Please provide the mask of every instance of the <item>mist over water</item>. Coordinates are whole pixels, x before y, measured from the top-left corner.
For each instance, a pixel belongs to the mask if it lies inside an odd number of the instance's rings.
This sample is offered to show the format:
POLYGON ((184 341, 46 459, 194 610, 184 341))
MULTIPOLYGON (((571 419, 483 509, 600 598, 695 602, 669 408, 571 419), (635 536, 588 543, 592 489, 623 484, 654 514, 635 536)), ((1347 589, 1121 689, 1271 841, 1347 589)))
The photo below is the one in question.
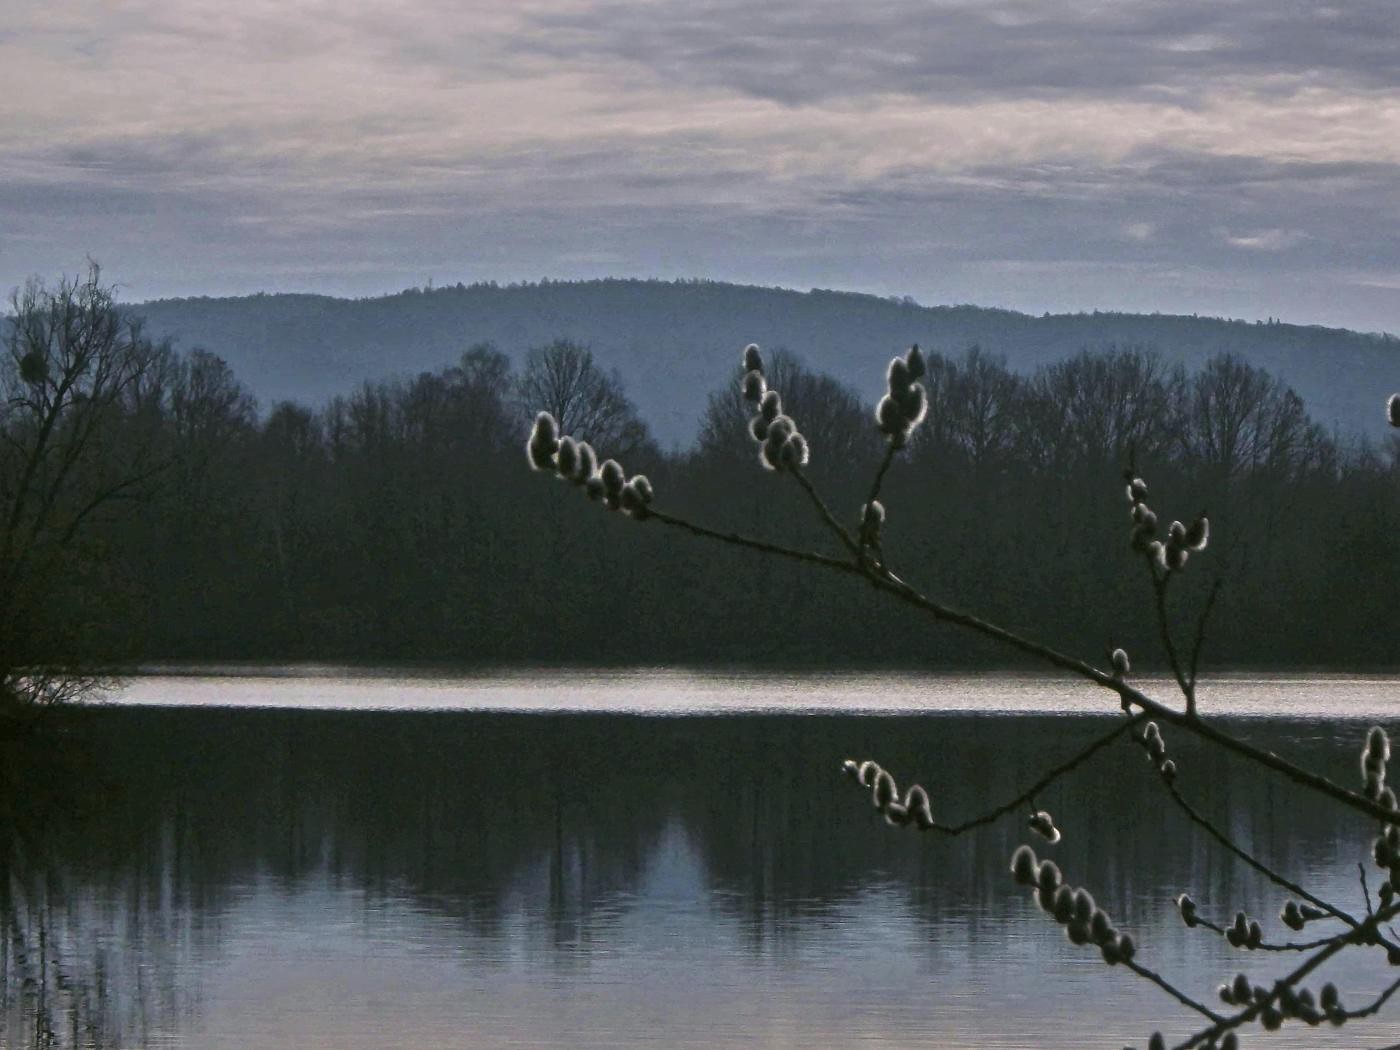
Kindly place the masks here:
MULTIPOLYGON (((74 713, 52 765, 34 765, 9 845, 2 945, 4 1046, 331 1047, 825 1046, 869 1042, 888 1047, 1119 1047, 1195 1030, 1193 1019, 1154 988, 1069 942, 1012 881, 1006 865, 1016 843, 1031 840, 1020 817, 953 841, 883 826, 862 792, 838 774, 841 759, 875 757, 902 780, 927 785, 939 816, 954 820, 986 808, 1111 726, 1111 715, 1060 714, 1045 679, 987 679, 1003 707, 972 707, 975 678, 919 679, 920 714, 907 680, 851 679, 702 679, 669 672, 692 707, 669 702, 655 674, 402 682, 328 675, 136 680, 124 699, 157 705, 181 689, 200 707, 116 705, 74 713), (313 698, 378 690, 383 707, 429 707, 414 690, 452 694, 437 710, 320 710, 313 698), (577 713, 493 711, 493 690, 516 699, 573 689, 577 713), (773 713, 773 703, 806 696, 805 713, 773 713), (235 705, 288 701, 282 709, 239 710, 235 705)), ((1034 842, 1137 938, 1140 959, 1204 1001, 1241 968, 1258 981, 1290 967, 1290 959, 1236 951, 1208 932, 1183 928, 1170 899, 1186 889, 1217 922, 1244 907, 1279 941, 1282 895, 1224 856, 1171 807, 1141 751, 1123 741, 1037 799, 1065 832, 1057 847, 1034 842)), ((1184 794, 1249 848, 1346 908, 1364 910, 1357 870, 1373 830, 1363 821, 1167 730, 1184 794)), ((1215 687, 1221 708, 1250 712, 1233 727, 1249 739, 1349 785, 1370 716, 1349 689, 1368 689, 1388 711, 1394 680, 1309 679, 1268 685, 1289 717, 1267 716, 1245 681, 1215 687)), ((1400 1038, 1400 1022, 1380 1022, 1282 1033, 1281 1046, 1383 1046, 1400 1038)), ((1357 950, 1325 972, 1359 1003, 1388 973, 1357 950)))

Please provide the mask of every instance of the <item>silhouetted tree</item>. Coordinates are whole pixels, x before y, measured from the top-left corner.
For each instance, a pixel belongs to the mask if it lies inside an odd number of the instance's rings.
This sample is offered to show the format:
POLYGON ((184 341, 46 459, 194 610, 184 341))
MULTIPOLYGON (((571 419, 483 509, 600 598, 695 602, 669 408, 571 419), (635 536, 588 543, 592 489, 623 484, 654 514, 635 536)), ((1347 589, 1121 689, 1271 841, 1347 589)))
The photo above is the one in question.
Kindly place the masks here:
POLYGON ((83 278, 65 278, 53 289, 35 278, 14 294, 0 371, 0 692, 7 703, 45 703, 77 695, 92 686, 90 631, 64 593, 101 573, 104 566, 101 550, 87 541, 100 518, 118 504, 142 497, 164 465, 149 414, 137 412, 142 377, 162 353, 141 334, 139 323, 121 314, 94 263, 83 278))

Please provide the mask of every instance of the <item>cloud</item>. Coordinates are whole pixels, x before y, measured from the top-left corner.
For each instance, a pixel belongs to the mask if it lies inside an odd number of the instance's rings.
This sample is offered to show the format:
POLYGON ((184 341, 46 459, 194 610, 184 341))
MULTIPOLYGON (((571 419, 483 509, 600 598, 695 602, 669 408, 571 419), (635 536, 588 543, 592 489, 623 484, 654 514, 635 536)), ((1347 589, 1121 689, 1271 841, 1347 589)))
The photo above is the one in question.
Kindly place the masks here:
MULTIPOLYGON (((1294 0, 1123 2, 1024 0, 773 0, 602 0, 322 2, 128 0, 109 9, 60 0, 13 15, 0 39, 0 92, 27 102, 0 112, 0 283, 72 265, 90 251, 147 291, 284 285, 315 276, 329 290, 369 291, 424 279, 649 272, 867 288, 935 300, 945 293, 1017 303, 1012 280, 1036 279, 1025 306, 1112 306, 1154 287, 1232 288, 1232 313, 1288 314, 1280 266, 1297 280, 1357 290, 1400 269, 1400 63, 1389 0, 1317 7, 1294 0)), ((1368 305, 1359 324, 1400 328, 1400 308, 1368 305)))
POLYGON ((1400 56, 1394 47, 1394 10, 1388 0, 1363 0, 1337 8, 1321 8, 1304 0, 1254 0, 1225 4, 1213 0, 1036 2, 1024 0, 872 0, 856 5, 841 0, 777 0, 760 6, 743 0, 696 0, 686 4, 614 0, 604 3, 537 8, 532 19, 538 31, 513 41, 518 49, 564 61, 624 62, 676 83, 728 88, 797 106, 826 99, 900 94, 945 100, 1058 95, 1160 96, 1171 91, 1195 95, 1203 82, 1257 78, 1302 82, 1343 82, 1364 89, 1392 89, 1400 80, 1400 56))
POLYGON ((1306 239, 1307 235, 1301 231, 1278 228, 1273 228, 1242 234, 1225 234, 1226 243, 1234 247, 1255 251, 1277 252, 1293 247, 1306 239))

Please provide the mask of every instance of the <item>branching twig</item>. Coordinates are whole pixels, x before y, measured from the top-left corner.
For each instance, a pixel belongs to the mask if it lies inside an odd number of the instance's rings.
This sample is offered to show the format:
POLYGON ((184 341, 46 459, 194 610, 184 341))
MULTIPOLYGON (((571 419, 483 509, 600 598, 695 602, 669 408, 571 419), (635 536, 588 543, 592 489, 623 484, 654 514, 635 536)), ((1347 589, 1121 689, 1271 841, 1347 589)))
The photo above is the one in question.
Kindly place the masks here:
POLYGON ((1385 822, 1395 819, 1392 812, 1366 797, 1218 729, 1210 722, 1174 709, 1154 699, 1122 679, 1042 643, 1027 638, 1008 629, 930 599, 883 566, 871 566, 773 544, 732 533, 713 530, 652 508, 647 518, 710 539, 816 565, 835 571, 864 578, 873 586, 930 615, 934 620, 971 630, 1117 694, 1126 704, 1138 707, 1148 715, 1188 731, 1202 739, 1259 764, 1336 801, 1365 816, 1385 822))
POLYGON ((1347 912, 1311 893, 1268 866, 1232 841, 1228 836, 1194 808, 1181 794, 1175 783, 1167 783, 1163 780, 1164 786, 1172 799, 1188 818, 1244 863, 1291 894, 1305 900, 1356 930, 1362 923, 1347 912))
MULTIPOLYGON (((1363 761, 1368 786, 1365 796, 1236 737, 1198 717, 1196 688, 1207 626, 1223 581, 1217 573, 1196 619, 1194 637, 1184 659, 1173 635, 1167 599, 1172 576, 1186 565, 1189 553, 1207 549, 1210 523, 1203 513, 1188 526, 1174 520, 1163 541, 1157 537, 1157 516, 1146 504, 1147 483, 1128 470, 1128 497, 1133 509, 1133 547, 1145 557, 1163 651, 1185 702, 1184 712, 1158 701, 1126 681, 1131 666, 1125 653, 1114 651, 1111 673, 1001 626, 928 597, 894 573, 885 563, 877 535, 885 514, 877 501, 892 461, 926 413, 926 391, 915 382, 926 367, 916 348, 891 362, 887 377, 890 391, 877 408, 877 420, 889 442, 874 474, 857 531, 844 527, 801 468, 808 458, 807 442, 781 410, 777 394, 765 391, 758 347, 745 349, 745 398, 761 405, 751 433, 763 443, 763 460, 770 468, 789 472, 805 492, 822 523, 837 539, 850 560, 708 528, 650 507, 652 490, 644 477, 625 483, 615 461, 598 477, 585 477, 568 466, 553 417, 541 412, 529 449, 536 470, 556 465, 559 474, 605 496, 609 507, 705 538, 855 576, 939 622, 963 628, 1115 693, 1129 717, 1003 804, 954 825, 935 821, 926 789, 915 784, 901 800, 893 776, 873 762, 846 761, 846 770, 871 791, 887 822, 957 836, 1034 803, 1034 797, 1150 716, 1275 772, 1362 815, 1380 821, 1388 836, 1376 843, 1376 863, 1393 871, 1397 817, 1393 792, 1383 786, 1390 745, 1382 729, 1373 729, 1363 761)), ((1253 856, 1195 809, 1176 788, 1176 762, 1166 759, 1157 726, 1149 725, 1141 741, 1156 764, 1170 798, 1183 813, 1237 859, 1317 910, 1288 903, 1282 921, 1297 930, 1307 921, 1330 917, 1346 925, 1341 933, 1307 942, 1263 943, 1258 922, 1250 923, 1246 941, 1235 934, 1246 918, 1241 912, 1232 931, 1198 916, 1181 901, 1183 918, 1255 951, 1312 953, 1270 989, 1222 990, 1222 998, 1240 1009, 1228 1017, 1191 998, 1159 974, 1135 961, 1131 937, 1118 933, 1084 888, 1068 890, 1053 862, 1039 863, 1024 844, 1013 857, 1012 870, 1020 884, 1035 886, 1040 906, 1062 923, 1074 944, 1097 943, 1109 965, 1121 963, 1212 1023, 1176 1047, 1180 1050, 1236 1039, 1234 1030, 1257 1019, 1272 1030, 1287 1016, 1338 1023, 1376 1013, 1400 988, 1398 979, 1365 1008, 1342 1010, 1334 986, 1323 987, 1320 1015, 1306 990, 1294 993, 1299 982, 1349 945, 1380 945, 1400 960, 1400 944, 1381 935, 1381 925, 1400 914, 1400 906, 1384 886, 1379 907, 1373 906, 1364 864, 1358 866, 1367 916, 1362 920, 1312 893, 1253 856)), ((1047 814, 1035 813, 1030 824, 1053 841, 1060 837, 1047 814)), ((1400 426, 1399 394, 1391 403, 1391 420, 1400 426)))
POLYGON ((788 470, 808 495, 819 515, 827 526, 837 537, 846 549, 859 560, 861 554, 861 548, 845 527, 841 525, 810 481, 799 468, 791 467, 788 470))
POLYGON ((858 575, 860 569, 849 563, 823 554, 785 547, 732 532, 726 533, 705 527, 655 509, 649 509, 647 521, 654 520, 666 525, 681 529, 694 535, 785 558, 817 565, 821 567, 858 575))
POLYGON ((1400 988, 1400 978, 1398 978, 1384 989, 1368 1006, 1354 1010, 1347 1010, 1340 1012, 1349 1019, 1363 1018, 1377 1013, 1384 1005, 1400 988))
POLYGON ((1194 709, 1195 689, 1198 678, 1199 659, 1204 645, 1206 628, 1223 582, 1222 577, 1217 574, 1213 581, 1206 601, 1198 618, 1196 632, 1191 651, 1188 676, 1187 680, 1191 690, 1189 700, 1194 709))
POLYGON ((1171 634, 1169 618, 1166 605, 1166 597, 1171 575, 1166 573, 1159 574, 1153 566, 1153 560, 1149 557, 1144 559, 1151 579, 1154 593, 1156 615, 1163 647, 1177 683, 1186 702, 1188 715, 1195 717, 1196 709, 1193 689, 1184 672, 1171 634))
POLYGON ((867 505, 876 501, 880 497, 883 481, 896 455, 899 450, 893 442, 888 442, 884 453, 875 473, 867 498, 867 505))
MULTIPOLYGON (((1094 740, 1069 759, 1043 774, 1036 782, 1007 801, 977 816, 956 824, 944 824, 933 818, 930 812, 918 825, 924 830, 936 831, 954 837, 991 823, 1013 811, 1027 807, 1035 809, 1034 798, 1057 780, 1085 763, 1098 752, 1144 719, 1144 715, 1138 713, 1116 726, 1112 731, 1094 740)), ((864 787, 871 787, 870 776, 888 777, 889 801, 897 801, 898 788, 893 776, 872 761, 858 763, 854 760, 848 760, 844 768, 864 787)), ((915 786, 914 791, 926 791, 922 786, 915 786)))
MULTIPOLYGON (((1294 942, 1275 943, 1263 942, 1252 946, 1251 950, 1274 952, 1297 952, 1314 950, 1327 944, 1336 939, 1335 935, 1317 939, 1313 941, 1300 943, 1294 942)), ((1198 915, 1194 921, 1195 925, 1223 936, 1228 932, 1225 927, 1198 915)))
POLYGON ((1224 1023, 1226 1018, 1188 996, 1154 971, 1147 969, 1131 959, 1121 960, 1122 964, 1139 976, 1153 983, 1184 1005, 1206 1017, 1216 1024, 1224 1023))
POLYGON ((974 828, 988 824, 1009 813, 1030 804, 1036 796, 1057 780, 1085 763, 1099 751, 1145 719, 1145 715, 1139 713, 1120 723, 1109 733, 1097 738, 1073 757, 1048 771, 1033 784, 1014 798, 977 817, 969 819, 957 825, 934 824, 934 829, 952 836, 960 835, 974 828))
MULTIPOLYGON (((1355 929, 1339 936, 1307 959, 1291 973, 1277 981, 1264 997, 1256 999, 1242 1011, 1196 1033, 1177 1046, 1174 1050, 1190 1050, 1194 1047, 1213 1042, 1226 1032, 1249 1023, 1278 1001, 1284 990, 1296 986, 1299 982, 1348 945, 1363 942, 1375 936, 1378 925, 1400 913, 1400 902, 1368 918, 1355 929)), ((1389 997, 1388 993, 1373 1006, 1376 1010, 1389 997)))

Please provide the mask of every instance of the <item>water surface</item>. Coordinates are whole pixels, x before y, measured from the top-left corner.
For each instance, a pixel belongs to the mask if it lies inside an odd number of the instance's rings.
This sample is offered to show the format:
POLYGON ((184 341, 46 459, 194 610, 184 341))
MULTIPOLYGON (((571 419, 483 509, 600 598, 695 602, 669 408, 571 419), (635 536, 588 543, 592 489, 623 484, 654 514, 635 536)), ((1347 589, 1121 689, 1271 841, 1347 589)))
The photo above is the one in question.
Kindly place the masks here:
MULTIPOLYGON (((0 943, 5 1046, 430 1048, 583 1047, 1119 1047, 1144 1044, 1154 1026, 1181 1037, 1195 1022, 1159 992, 1067 940, 1011 882, 1006 858, 1026 836, 1020 817, 953 841, 887 828, 837 767, 845 756, 870 757, 929 787, 939 813, 953 819, 983 809, 1111 725, 1111 715, 1070 714, 1085 696, 1101 711, 1104 695, 1031 678, 742 677, 649 672, 472 678, 265 674, 137 679, 119 702, 75 717, 57 763, 32 758, 3 903, 6 935, 0 943)), ((1121 743, 1041 797, 1066 832, 1060 846, 1042 847, 1137 937, 1142 959, 1203 1000, 1240 968, 1261 980, 1294 960, 1243 953, 1177 920, 1170 898, 1187 889, 1215 919, 1245 907, 1281 940, 1280 893, 1223 856, 1167 803, 1142 753, 1121 743)), ((1259 854, 1360 911, 1358 871, 1371 829, 1277 780, 1166 732, 1185 792, 1259 854)), ((1242 716, 1235 726, 1252 739, 1352 784, 1364 721, 1392 714, 1396 681, 1291 676, 1221 685, 1202 696, 1242 716)), ((1287 1032, 1272 1046, 1382 1046, 1400 1040, 1400 1013, 1361 1026, 1287 1032)), ((1328 971, 1358 1004, 1389 975, 1382 960, 1356 953, 1328 971)))

